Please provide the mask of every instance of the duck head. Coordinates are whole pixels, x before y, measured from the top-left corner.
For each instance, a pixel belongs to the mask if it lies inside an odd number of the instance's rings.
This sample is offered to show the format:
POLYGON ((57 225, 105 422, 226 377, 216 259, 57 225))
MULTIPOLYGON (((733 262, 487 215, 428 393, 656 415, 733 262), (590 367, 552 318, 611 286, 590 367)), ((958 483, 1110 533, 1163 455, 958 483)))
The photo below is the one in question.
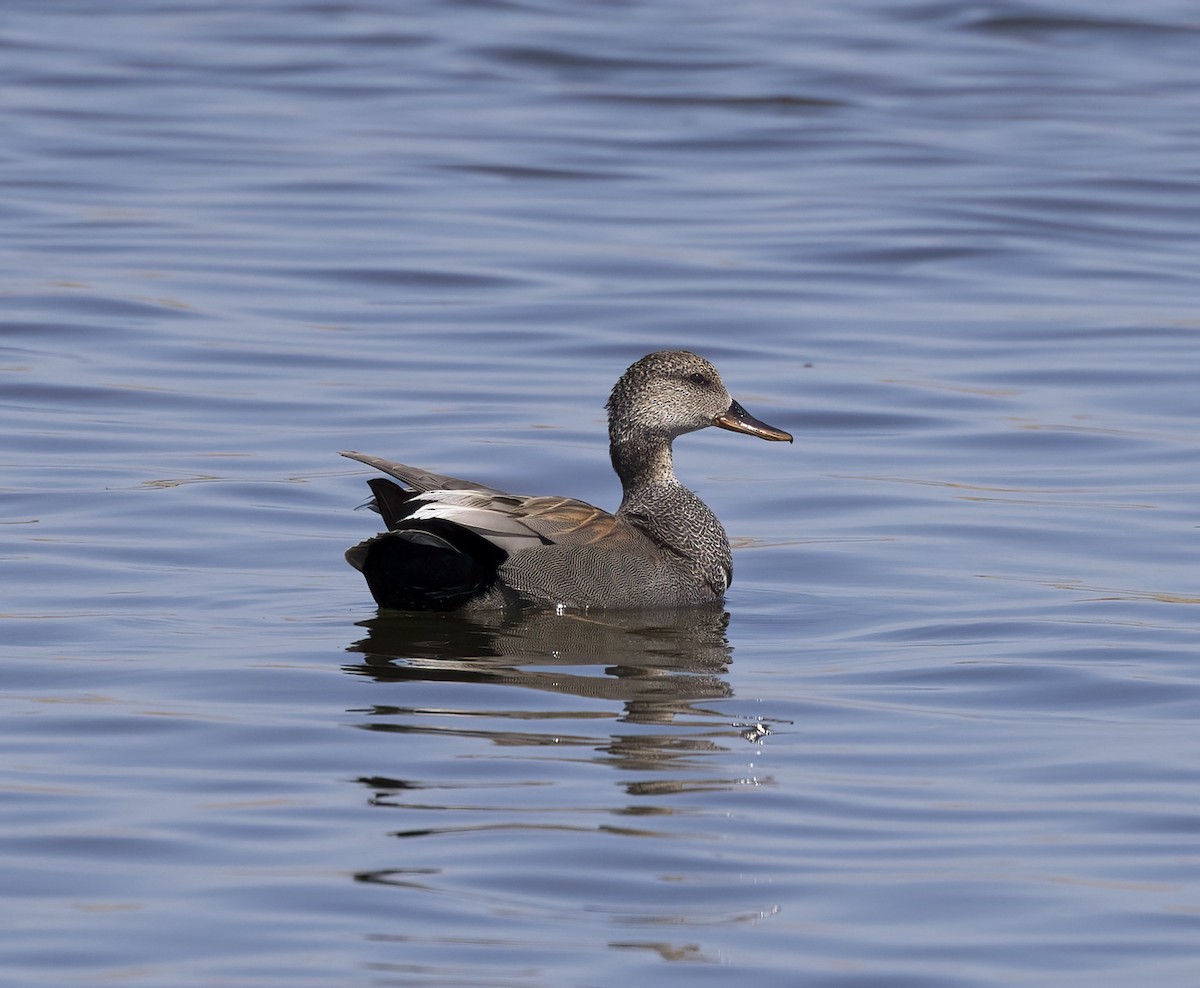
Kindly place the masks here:
POLYGON ((616 384, 608 401, 610 439, 614 445, 630 442, 670 442, 678 436, 712 426, 756 436, 765 440, 793 442, 790 434, 767 424, 751 415, 731 397, 715 367, 708 360, 688 351, 658 351, 642 358, 629 367, 616 384))

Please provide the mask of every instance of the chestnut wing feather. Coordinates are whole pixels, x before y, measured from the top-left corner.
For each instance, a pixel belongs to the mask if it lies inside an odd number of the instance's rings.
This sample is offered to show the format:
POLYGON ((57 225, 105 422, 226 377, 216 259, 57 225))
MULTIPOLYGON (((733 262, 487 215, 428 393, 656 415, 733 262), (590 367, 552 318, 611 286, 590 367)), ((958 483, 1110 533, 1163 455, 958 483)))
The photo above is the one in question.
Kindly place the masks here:
POLYGON ((611 538, 627 527, 624 521, 610 513, 585 502, 567 497, 521 497, 521 504, 515 513, 524 525, 550 542, 558 544, 587 545, 611 538))

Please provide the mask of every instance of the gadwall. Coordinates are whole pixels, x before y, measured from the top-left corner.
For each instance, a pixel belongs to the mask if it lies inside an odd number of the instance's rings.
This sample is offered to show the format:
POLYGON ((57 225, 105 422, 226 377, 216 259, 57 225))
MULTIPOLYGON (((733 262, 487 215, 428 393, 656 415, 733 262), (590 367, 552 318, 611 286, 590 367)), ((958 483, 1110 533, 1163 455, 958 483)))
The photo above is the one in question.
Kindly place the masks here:
POLYGON ((527 604, 568 608, 637 608, 691 605, 720 600, 732 579, 731 551, 724 528, 710 509, 675 478, 671 443, 677 437, 712 425, 774 441, 792 441, 791 435, 754 418, 732 399, 712 363, 688 351, 662 351, 647 355, 626 369, 607 402, 611 462, 623 485, 623 499, 615 514, 571 498, 512 495, 481 485, 351 451, 341 453, 400 480, 368 480, 373 496, 370 506, 380 513, 388 530, 347 550, 347 561, 363 573, 374 599, 381 607, 411 610, 475 610, 527 604))

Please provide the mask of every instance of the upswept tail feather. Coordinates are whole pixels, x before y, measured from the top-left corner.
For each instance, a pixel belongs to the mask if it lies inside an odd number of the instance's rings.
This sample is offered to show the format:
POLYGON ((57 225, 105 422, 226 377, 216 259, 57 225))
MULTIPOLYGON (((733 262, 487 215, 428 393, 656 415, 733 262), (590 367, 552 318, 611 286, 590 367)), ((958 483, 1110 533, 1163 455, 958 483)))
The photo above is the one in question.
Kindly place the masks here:
POLYGON ((425 492, 435 490, 470 490, 497 493, 501 492, 481 484, 431 472, 387 459, 344 449, 339 455, 361 462, 393 477, 409 487, 419 492, 425 492))

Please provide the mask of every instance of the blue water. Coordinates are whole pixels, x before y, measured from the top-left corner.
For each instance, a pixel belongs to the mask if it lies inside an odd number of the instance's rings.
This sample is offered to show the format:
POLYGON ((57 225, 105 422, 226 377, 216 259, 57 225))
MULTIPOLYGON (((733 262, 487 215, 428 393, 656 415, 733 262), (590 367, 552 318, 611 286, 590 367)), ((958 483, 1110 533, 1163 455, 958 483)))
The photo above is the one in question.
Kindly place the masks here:
POLYGON ((1200 437, 1200 19, 1187 3, 654 3, 168 4, 17 1, 0 14, 0 926, 0 983, 18 986, 726 986, 1166 986, 1200 984, 1200 679, 1200 437), (710 430, 678 442, 677 470, 721 516, 735 545, 735 584, 717 612, 535 617, 518 624, 379 615, 342 549, 375 531, 362 468, 335 455, 350 447, 524 493, 570 494, 612 508, 620 497, 606 457, 603 400, 627 363, 661 346, 704 352, 748 410, 797 435, 793 448, 710 430))

